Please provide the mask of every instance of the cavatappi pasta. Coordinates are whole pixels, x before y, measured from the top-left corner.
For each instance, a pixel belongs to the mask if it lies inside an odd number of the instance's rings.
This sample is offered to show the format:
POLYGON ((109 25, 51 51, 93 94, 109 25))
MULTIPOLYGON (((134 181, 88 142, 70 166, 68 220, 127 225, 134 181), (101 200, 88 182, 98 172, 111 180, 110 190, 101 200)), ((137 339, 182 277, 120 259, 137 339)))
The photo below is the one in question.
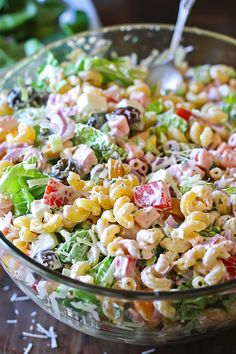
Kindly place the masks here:
MULTIPOLYGON (((133 67, 128 57, 121 60, 86 57, 79 51, 60 64, 50 54, 47 62, 40 70, 34 83, 18 85, 8 92, 3 92, 0 99, 0 229, 7 239, 28 256, 47 267, 83 282, 118 289, 141 291, 174 291, 182 287, 195 288, 218 284, 235 277, 236 271, 232 272, 232 262, 236 267, 236 111, 235 70, 223 64, 186 69, 183 85, 176 91, 161 93, 158 87, 152 88, 145 83, 146 68, 141 66, 133 67), (201 70, 206 71, 201 81, 201 70), (101 64, 107 69, 101 71, 101 64)), ((168 301, 155 301, 152 309, 168 319, 174 319, 176 308, 168 301)), ((109 318, 114 318, 109 301, 103 298, 103 307, 109 318)))

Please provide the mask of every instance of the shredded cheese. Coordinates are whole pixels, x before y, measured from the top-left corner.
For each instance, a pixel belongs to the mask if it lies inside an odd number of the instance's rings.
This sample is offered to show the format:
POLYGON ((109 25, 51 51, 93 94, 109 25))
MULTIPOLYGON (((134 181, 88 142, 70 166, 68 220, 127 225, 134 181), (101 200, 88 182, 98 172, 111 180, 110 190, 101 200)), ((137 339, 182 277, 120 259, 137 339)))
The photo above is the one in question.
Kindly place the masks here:
POLYGON ((28 343, 27 347, 23 348, 23 354, 29 354, 32 348, 33 348, 33 344, 32 343, 28 343))
POLYGON ((31 299, 27 296, 19 296, 15 293, 11 296, 10 301, 11 302, 26 301, 31 299))
POLYGON ((14 319, 10 320, 6 320, 6 323, 9 324, 17 324, 18 320, 17 322, 17 319, 14 319))
POLYGON ((23 330, 22 334, 24 337, 28 337, 40 339, 46 339, 49 338, 45 335, 35 333, 25 332, 23 330))
POLYGON ((156 350, 157 349, 153 348, 151 349, 150 349, 146 351, 141 352, 141 354, 149 354, 155 352, 156 350))

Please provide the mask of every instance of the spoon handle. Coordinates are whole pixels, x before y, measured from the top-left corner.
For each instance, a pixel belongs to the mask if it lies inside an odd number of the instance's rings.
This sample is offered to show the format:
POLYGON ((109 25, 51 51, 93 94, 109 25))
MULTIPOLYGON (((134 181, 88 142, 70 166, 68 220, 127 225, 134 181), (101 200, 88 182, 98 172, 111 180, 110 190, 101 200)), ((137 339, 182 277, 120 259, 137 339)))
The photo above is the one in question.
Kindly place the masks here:
POLYGON ((183 30, 187 19, 190 13, 192 7, 195 1, 196 0, 181 0, 180 2, 178 15, 176 24, 172 38, 169 50, 169 57, 173 58, 175 52, 179 44, 182 37, 183 30))

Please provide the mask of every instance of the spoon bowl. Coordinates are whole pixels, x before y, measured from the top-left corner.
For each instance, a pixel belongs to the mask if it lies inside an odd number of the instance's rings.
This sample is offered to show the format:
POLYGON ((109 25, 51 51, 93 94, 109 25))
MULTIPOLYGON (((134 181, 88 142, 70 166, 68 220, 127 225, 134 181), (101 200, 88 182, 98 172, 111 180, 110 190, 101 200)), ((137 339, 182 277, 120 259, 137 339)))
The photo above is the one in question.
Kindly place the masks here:
POLYGON ((179 70, 174 66, 173 62, 167 62, 169 63, 158 64, 160 65, 154 67, 151 71, 148 77, 148 83, 150 86, 155 85, 166 91, 171 90, 175 91, 181 84, 183 81, 183 77, 179 70))
POLYGON ((159 62, 151 67, 147 81, 149 85, 158 85, 161 89, 166 91, 171 90, 175 91, 178 87, 183 81, 183 77, 180 72, 175 66, 173 61, 174 55, 179 45, 182 38, 184 27, 193 5, 196 0, 181 0, 180 2, 178 15, 176 24, 167 56, 163 62, 159 62))

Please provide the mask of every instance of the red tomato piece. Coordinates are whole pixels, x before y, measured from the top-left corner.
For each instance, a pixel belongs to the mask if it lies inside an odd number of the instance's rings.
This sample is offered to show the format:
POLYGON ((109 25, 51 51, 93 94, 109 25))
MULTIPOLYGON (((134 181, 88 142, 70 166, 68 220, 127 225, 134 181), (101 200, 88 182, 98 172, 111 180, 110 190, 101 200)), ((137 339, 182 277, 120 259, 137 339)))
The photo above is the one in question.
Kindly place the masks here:
POLYGON ((182 108, 178 108, 176 111, 176 114, 188 122, 190 118, 190 117, 192 114, 191 112, 182 108))
POLYGON ((60 182, 55 179, 51 178, 53 179, 50 179, 46 187, 43 198, 44 203, 51 206, 55 208, 58 208, 65 205, 72 204, 76 198, 76 194, 74 190, 70 187, 66 186, 60 182))
POLYGON ((154 182, 153 182, 136 187, 134 191, 134 200, 136 205, 140 207, 148 207, 152 206, 161 211, 171 209, 172 204, 171 201, 171 197, 169 187, 165 182, 161 181, 156 181, 154 182))
POLYGON ((229 279, 231 279, 236 278, 236 256, 230 256, 230 257, 226 259, 222 259, 222 261, 224 264, 227 270, 229 279))

